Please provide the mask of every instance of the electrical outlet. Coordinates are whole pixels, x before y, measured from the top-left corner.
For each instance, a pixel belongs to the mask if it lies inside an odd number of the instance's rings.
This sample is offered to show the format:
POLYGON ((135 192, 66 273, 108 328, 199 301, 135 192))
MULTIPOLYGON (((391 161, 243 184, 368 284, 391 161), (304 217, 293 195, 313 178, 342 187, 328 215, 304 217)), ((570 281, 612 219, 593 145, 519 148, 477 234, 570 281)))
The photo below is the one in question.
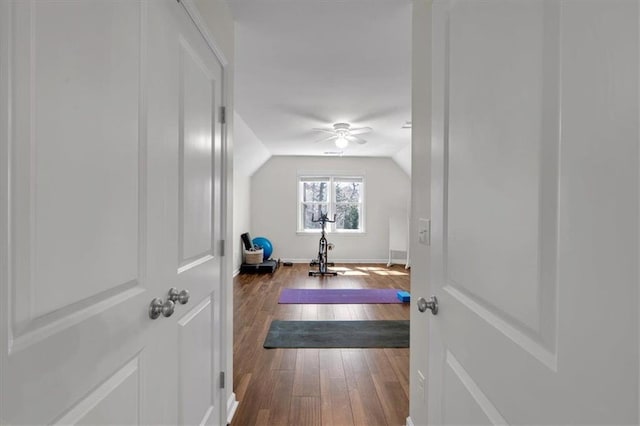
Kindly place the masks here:
POLYGON ((418 221, 418 242, 425 245, 430 246, 431 229, 430 224, 430 219, 424 219, 420 218, 418 221))

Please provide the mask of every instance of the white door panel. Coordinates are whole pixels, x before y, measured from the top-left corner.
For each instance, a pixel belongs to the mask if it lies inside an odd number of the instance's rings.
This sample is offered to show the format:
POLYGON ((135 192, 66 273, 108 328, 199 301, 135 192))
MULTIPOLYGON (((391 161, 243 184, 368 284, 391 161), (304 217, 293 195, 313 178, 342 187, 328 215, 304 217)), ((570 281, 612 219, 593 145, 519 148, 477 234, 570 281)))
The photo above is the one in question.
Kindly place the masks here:
POLYGON ((220 388, 219 384, 220 362, 220 270, 221 254, 216 251, 216 241, 221 238, 221 196, 220 191, 221 169, 221 131, 220 114, 222 87, 222 67, 184 10, 177 4, 167 12, 172 20, 158 23, 165 33, 162 42, 158 44, 158 54, 164 63, 154 78, 154 86, 158 89, 149 93, 153 105, 161 105, 171 100, 176 100, 176 108, 157 107, 150 111, 149 120, 150 128, 157 127, 175 135, 175 139, 169 139, 157 153, 163 164, 156 172, 164 177, 158 191, 163 202, 161 207, 163 214, 159 222, 163 228, 163 244, 167 249, 163 254, 165 292, 172 287, 190 292, 190 299, 186 305, 176 304, 176 314, 164 323, 163 338, 168 344, 163 352, 167 364, 173 365, 175 381, 172 385, 174 401, 177 411, 170 414, 172 424, 218 424, 220 417, 220 388))
MULTIPOLYGON (((539 199, 553 198, 553 193, 540 192, 540 181, 543 169, 540 159, 543 129, 542 114, 544 107, 558 105, 558 95, 544 106, 542 97, 544 56, 544 9, 539 1, 521 5, 516 2, 504 2, 491 6, 484 4, 461 5, 449 23, 449 138, 457 143, 448 145, 447 264, 448 282, 492 306, 491 310, 520 322, 523 326, 537 331, 540 318, 538 295, 539 277, 538 243, 541 236, 539 199), (498 67, 503 54, 510 62, 508 67, 498 67), (490 101, 496 93, 501 94, 500 103, 490 101), (509 16, 510 20, 494 18, 496 13, 509 16), (518 28, 510 37, 505 37, 514 26, 518 28), (480 31, 482 37, 471 37, 480 31)), ((551 143, 557 148, 557 125, 551 143)), ((557 80, 557 73, 546 77, 557 80)))
POLYGON ((446 291, 497 327, 504 328, 530 351, 547 352, 546 363, 554 364, 556 290, 555 269, 557 246, 557 165, 560 133, 558 120, 544 120, 545 116, 558 117, 559 93, 543 89, 559 86, 558 29, 559 3, 508 2, 462 3, 455 10, 455 19, 450 20, 448 51, 449 68, 447 125, 448 132, 446 186, 446 246, 444 251, 446 291), (505 37, 514 25, 519 29, 510 37, 505 37), (505 67, 503 57, 509 58, 505 67), (480 33, 482 37, 470 36, 480 33))
POLYGON ((0 312, 0 424, 215 424, 220 421, 218 380, 220 344, 219 295, 220 254, 214 252, 214 228, 220 233, 220 197, 213 187, 219 185, 221 132, 218 115, 221 98, 222 69, 180 3, 173 1, 0 1, 0 76, 2 100, 0 146, 2 241, 0 252, 0 312), (173 316, 150 320, 147 306, 155 296, 165 300, 170 287, 187 288, 193 293, 188 305, 177 305, 173 316), (185 68, 180 60, 184 45, 191 45, 201 60, 200 68, 185 68))
POLYGON ((429 414, 432 423, 532 423, 635 423, 638 415, 638 269, 638 3, 633 1, 460 1, 435 1, 433 7, 433 94, 432 209, 433 213, 432 286, 440 302, 440 313, 430 321, 429 414))
POLYGON ((143 123, 139 116, 142 7, 129 2, 103 2, 92 7, 76 2, 2 2, 2 15, 9 18, 10 31, 3 29, 3 52, 11 52, 3 64, 11 80, 2 80, 11 87, 8 110, 10 120, 3 169, 10 171, 5 204, 8 214, 7 270, 2 284, 7 286, 7 300, 3 300, 3 327, 7 327, 7 337, 2 343, 2 418, 8 422, 42 424, 72 417, 89 419, 121 398, 131 402, 120 418, 139 421, 140 384, 139 368, 147 352, 147 339, 136 339, 136 330, 146 328, 145 310, 151 288, 146 278, 146 242, 144 238, 146 191, 140 177, 146 172, 137 155, 146 142, 139 137, 143 123), (104 52, 121 51, 118 65, 104 52), (117 24, 104 18, 122 15, 117 24), (96 392, 97 384, 110 384, 96 392), (77 34, 87 32, 87 37, 78 39, 77 34))
POLYGON ((212 306, 211 299, 205 299, 178 321, 179 331, 179 361, 178 370, 180 374, 178 394, 180 399, 180 405, 182 409, 179 414, 178 424, 208 424, 215 423, 214 408, 218 406, 214 394, 213 371, 212 367, 215 348, 213 344, 211 324, 212 324, 212 306))
POLYGON ((12 34, 15 50, 11 58, 14 92, 12 151, 11 165, 15 173, 11 194, 15 259, 13 287, 13 326, 20 330, 33 328, 33 321, 46 315, 60 316, 59 311, 74 311, 138 285, 141 277, 139 230, 141 190, 139 183, 138 151, 143 142, 139 140, 139 34, 140 6, 114 3, 94 10, 83 7, 58 7, 53 3, 23 3, 11 7, 17 23, 12 34), (56 53, 56 43, 71 44, 80 25, 108 26, 99 17, 108 11, 112 14, 118 12, 134 17, 119 28, 125 36, 120 40, 110 42, 123 51, 123 60, 117 70, 106 65, 103 58, 93 58, 83 67, 77 67, 96 49, 106 49, 98 34, 85 38, 72 52, 56 53), (63 31, 57 30, 55 23, 63 14, 74 14, 63 31), (108 94, 123 101, 127 107, 101 102, 108 94), (79 199, 88 203, 82 210, 74 208, 79 199), (50 283, 65 281, 64 292, 50 283), (87 74, 100 84, 87 84, 87 74), (101 157, 94 156, 99 146, 101 157))
POLYGON ((180 150, 181 154, 180 185, 180 215, 181 266, 212 254, 212 134, 214 114, 212 110, 214 98, 212 83, 213 79, 195 51, 185 40, 180 45, 181 105, 182 103, 180 150))
POLYGON ((221 395, 220 388, 219 369, 221 353, 220 316, 221 263, 220 242, 223 237, 221 215, 222 138, 220 113, 222 102, 222 65, 214 56, 203 38, 192 25, 185 24, 183 38, 180 43, 181 112, 180 121, 180 153, 179 216, 175 226, 180 234, 180 242, 178 262, 175 267, 176 287, 191 292, 190 309, 179 321, 179 371, 180 379, 179 396, 183 409, 178 422, 186 424, 215 424, 219 420, 221 395))
POLYGON ((25 235, 16 235, 16 241, 23 241, 28 234, 31 242, 28 270, 17 269, 16 301, 29 303, 29 315, 24 312, 22 303, 16 305, 16 319, 19 323, 26 316, 39 317, 120 286, 131 287, 140 280, 138 230, 140 194, 138 158, 140 121, 138 112, 140 85, 140 5, 120 1, 91 6, 68 3, 35 2, 30 8, 18 3, 13 10, 29 24, 16 26, 13 33, 15 43, 29 47, 30 56, 19 50, 14 52, 15 78, 24 82, 25 93, 17 92, 14 98, 25 104, 15 109, 16 121, 25 125, 15 127, 15 140, 31 140, 30 144, 19 145, 29 150, 16 152, 16 168, 25 171, 24 179, 16 182, 16 196, 29 194, 31 216, 17 214, 15 219, 29 221, 25 235), (118 63, 104 53, 116 48, 120 54, 118 63), (48 283, 66 281, 66 291, 61 291, 48 283), (79 198, 87 204, 83 210, 71 208, 79 198), (76 37, 88 27, 93 30, 84 37, 76 37), (60 49, 59 45, 71 45, 74 49, 60 49), (104 19, 105 14, 123 18, 104 19))

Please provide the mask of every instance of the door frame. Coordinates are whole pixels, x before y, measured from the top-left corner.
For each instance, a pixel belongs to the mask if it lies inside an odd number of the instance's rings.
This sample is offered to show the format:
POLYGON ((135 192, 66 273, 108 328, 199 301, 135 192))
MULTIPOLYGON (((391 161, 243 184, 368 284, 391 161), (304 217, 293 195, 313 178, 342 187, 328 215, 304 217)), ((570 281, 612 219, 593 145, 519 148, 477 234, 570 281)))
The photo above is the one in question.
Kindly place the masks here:
MULTIPOLYGON (((9 144, 11 130, 9 124, 9 107, 11 100, 11 79, 9 74, 11 49, 10 49, 12 26, 11 16, 8 12, 9 8, 6 1, 0 0, 0 99, 4 100, 0 102, 0 172, 0 230, 0 316, 0 351, 4 354, 8 353, 10 315, 9 308, 10 308, 8 287, 11 273, 9 266, 9 248, 11 243, 9 210, 11 206, 9 197, 10 173, 10 157, 9 144)), ((5 356, 0 356, 0 374, 1 376, 7 367, 5 356)), ((0 423, 4 417, 6 410, 4 406, 4 399, 0 397, 0 423)))
MULTIPOLYGON (((423 296, 426 300, 431 294, 431 279, 430 275, 431 261, 430 230, 431 218, 431 180, 432 96, 432 38, 432 0, 415 0, 413 4, 412 17, 412 126, 412 147, 411 157, 412 165, 411 188, 410 247, 412 259, 421 259, 411 264, 411 291, 415 299, 423 296), (420 243, 418 237, 420 229, 426 229, 427 233, 426 243, 420 243)), ((410 409, 407 421, 408 426, 427 424, 427 399, 428 347, 429 343, 427 339, 431 317, 430 312, 420 313, 414 303, 411 307, 410 358, 409 378, 410 382, 410 409)))

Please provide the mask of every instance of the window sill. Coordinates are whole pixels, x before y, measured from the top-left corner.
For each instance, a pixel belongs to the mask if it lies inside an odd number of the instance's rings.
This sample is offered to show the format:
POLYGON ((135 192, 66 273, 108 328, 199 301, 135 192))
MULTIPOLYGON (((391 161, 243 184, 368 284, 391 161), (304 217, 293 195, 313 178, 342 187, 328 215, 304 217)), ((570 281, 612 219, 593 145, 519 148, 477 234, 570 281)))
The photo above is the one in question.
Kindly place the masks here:
MULTIPOLYGON (((328 237, 344 236, 351 237, 361 237, 367 235, 366 231, 361 232, 325 232, 328 237)), ((321 235, 321 231, 297 231, 295 235, 302 236, 317 236, 321 235)))

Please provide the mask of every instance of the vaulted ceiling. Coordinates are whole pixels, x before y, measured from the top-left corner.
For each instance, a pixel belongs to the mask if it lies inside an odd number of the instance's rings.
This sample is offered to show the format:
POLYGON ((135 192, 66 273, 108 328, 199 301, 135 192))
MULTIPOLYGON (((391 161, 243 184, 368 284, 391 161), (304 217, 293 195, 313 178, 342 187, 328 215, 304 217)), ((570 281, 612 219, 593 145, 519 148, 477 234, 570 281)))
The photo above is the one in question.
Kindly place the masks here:
POLYGON ((362 136, 369 142, 363 145, 351 143, 343 151, 344 156, 393 156, 406 149, 410 142, 410 130, 401 128, 411 118, 411 0, 229 0, 236 24, 235 83, 235 110, 272 155, 322 155, 326 152, 341 151, 331 142, 316 142, 328 135, 311 129, 321 127, 328 128, 337 122, 347 122, 356 127, 371 127, 373 131, 362 136))

